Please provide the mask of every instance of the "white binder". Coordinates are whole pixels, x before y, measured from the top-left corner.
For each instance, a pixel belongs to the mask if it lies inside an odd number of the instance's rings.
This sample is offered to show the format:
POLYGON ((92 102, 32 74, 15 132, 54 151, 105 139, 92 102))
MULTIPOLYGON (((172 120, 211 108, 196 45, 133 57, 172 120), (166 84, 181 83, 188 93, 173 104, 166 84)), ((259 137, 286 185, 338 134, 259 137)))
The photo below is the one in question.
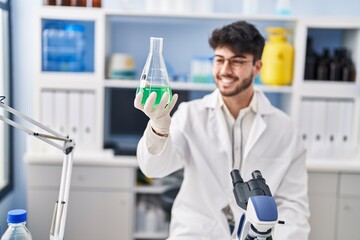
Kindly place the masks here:
POLYGON ((310 153, 311 141, 312 137, 311 136, 311 127, 312 115, 312 111, 311 107, 312 107, 311 103, 313 103, 308 99, 303 99, 301 103, 301 110, 300 114, 299 127, 302 140, 303 140, 308 152, 309 153, 310 153))
POLYGON ((325 139, 325 157, 330 158, 338 158, 339 156, 339 144, 340 140, 339 131, 339 120, 340 122, 339 108, 340 102, 337 100, 328 100, 326 103, 326 118, 325 139))
POLYGON ((54 91, 52 90, 43 90, 41 93, 40 113, 40 122, 47 127, 51 129, 54 128, 54 91))
POLYGON ((326 149, 325 135, 326 115, 326 101, 317 99, 311 102, 312 108, 311 106, 312 111, 311 116, 311 149, 310 156, 316 158, 324 158, 326 149))
POLYGON ((67 119, 68 115, 67 106, 67 95, 65 90, 56 90, 54 100, 55 100, 54 105, 54 130, 62 135, 67 136, 68 134, 68 124, 67 119))
POLYGON ((84 91, 81 95, 81 134, 81 141, 82 147, 89 149, 90 148, 95 146, 96 144, 95 122, 96 116, 96 109, 95 92, 91 91, 84 91))
POLYGON ((81 121, 81 111, 80 113, 81 107, 81 92, 79 91, 69 91, 68 94, 68 110, 69 136, 74 140, 78 147, 82 148, 81 147, 81 139, 80 135, 81 121))
MULTIPOLYGON (((52 90, 42 90, 40 96, 41 101, 40 104, 40 122, 47 127, 51 129, 54 129, 54 122, 55 116, 54 105, 55 99, 54 101, 55 92, 52 90)), ((51 148, 46 144, 37 141, 33 141, 33 139, 29 139, 28 143, 34 151, 49 152, 55 152, 53 148, 51 148)), ((40 129, 36 129, 35 131, 40 131, 40 129)))
POLYGON ((339 125, 340 127, 340 148, 342 152, 342 157, 345 158, 351 157, 351 155, 354 149, 354 145, 352 133, 353 125, 353 116, 354 102, 352 101, 342 101, 341 104, 340 108, 340 112, 341 120, 339 125))

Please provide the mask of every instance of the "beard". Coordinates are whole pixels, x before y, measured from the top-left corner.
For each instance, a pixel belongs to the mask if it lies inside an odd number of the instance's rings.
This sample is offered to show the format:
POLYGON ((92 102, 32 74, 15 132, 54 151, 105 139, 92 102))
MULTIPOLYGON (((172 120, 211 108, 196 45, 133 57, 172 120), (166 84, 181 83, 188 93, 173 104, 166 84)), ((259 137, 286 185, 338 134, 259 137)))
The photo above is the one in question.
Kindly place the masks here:
MULTIPOLYGON (((243 92, 249 88, 252 84, 253 82, 253 78, 254 76, 252 72, 250 75, 251 76, 246 77, 242 80, 241 84, 237 86, 232 90, 230 91, 227 89, 223 89, 219 88, 218 82, 216 80, 216 84, 222 96, 227 97, 229 97, 237 95, 243 92)), ((220 76, 223 78, 234 78, 233 76, 220 76)), ((239 79, 237 78, 235 78, 235 81, 239 81, 239 79)))

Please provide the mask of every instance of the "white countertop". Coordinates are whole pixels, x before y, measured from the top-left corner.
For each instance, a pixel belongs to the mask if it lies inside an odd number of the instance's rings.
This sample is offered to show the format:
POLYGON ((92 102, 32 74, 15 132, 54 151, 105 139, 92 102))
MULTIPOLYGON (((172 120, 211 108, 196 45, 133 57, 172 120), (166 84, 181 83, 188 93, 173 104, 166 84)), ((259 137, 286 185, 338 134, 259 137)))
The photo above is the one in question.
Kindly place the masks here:
MULTIPOLYGON (((103 150, 105 151, 87 152, 74 152, 74 165, 99 166, 112 166, 135 167, 139 167, 135 156, 114 156, 113 151, 109 150, 103 150)), ((309 159, 306 164, 308 171, 313 172, 337 172, 356 173, 360 173, 360 159, 309 159)), ((32 153, 27 152, 24 156, 24 160, 29 164, 62 164, 63 155, 61 153, 36 153, 32 152, 32 153)))

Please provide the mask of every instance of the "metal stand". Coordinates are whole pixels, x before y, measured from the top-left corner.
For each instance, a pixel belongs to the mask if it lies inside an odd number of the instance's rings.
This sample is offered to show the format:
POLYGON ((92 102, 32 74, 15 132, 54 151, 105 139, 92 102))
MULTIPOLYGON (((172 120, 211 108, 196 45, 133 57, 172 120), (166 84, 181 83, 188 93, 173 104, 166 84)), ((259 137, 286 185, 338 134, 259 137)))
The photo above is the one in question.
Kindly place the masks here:
POLYGON ((0 107, 6 111, 36 126, 50 134, 43 134, 35 132, 23 126, 12 120, 7 117, 0 115, 0 119, 6 123, 27 133, 61 150, 64 154, 64 158, 62 168, 61 180, 60 185, 58 201, 56 202, 51 226, 50 233, 50 240, 62 240, 64 236, 65 226, 66 220, 69 195, 73 161, 73 151, 75 146, 75 142, 67 136, 68 137, 63 136, 40 123, 23 114, 12 108, 4 104, 3 101, 5 98, 4 96, 0 96, 0 107), (55 140, 64 142, 63 146, 53 141, 55 140))

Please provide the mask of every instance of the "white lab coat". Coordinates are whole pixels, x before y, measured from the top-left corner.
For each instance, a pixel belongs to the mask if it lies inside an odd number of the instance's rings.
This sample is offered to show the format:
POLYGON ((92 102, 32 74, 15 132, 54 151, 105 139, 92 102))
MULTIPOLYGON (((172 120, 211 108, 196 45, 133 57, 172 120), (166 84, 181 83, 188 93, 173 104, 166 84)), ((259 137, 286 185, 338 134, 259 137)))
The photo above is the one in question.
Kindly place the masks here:
MULTIPOLYGON (((230 175, 232 168, 232 145, 230 135, 223 112, 219 106, 219 90, 215 91, 201 99, 181 104, 173 116, 169 134, 160 153, 156 155, 150 154, 147 147, 148 141, 152 142, 158 136, 152 135, 149 125, 138 145, 137 156, 141 170, 149 177, 162 177, 184 167, 184 178, 181 188, 173 206, 171 220, 169 240, 225 240, 231 238, 228 224, 222 209, 229 203, 237 221, 241 216, 244 210, 237 206, 232 192, 233 188, 230 175)), ((308 222, 309 213, 307 191, 307 174, 305 166, 305 148, 289 117, 279 110, 273 107, 263 93, 259 91, 254 91, 258 96, 258 110, 250 131, 248 140, 244 149, 241 175, 245 181, 250 180, 253 170, 260 170, 270 188, 278 207, 279 220, 285 220, 285 225, 276 225, 273 236, 274 240, 307 240, 310 229, 308 222)))

